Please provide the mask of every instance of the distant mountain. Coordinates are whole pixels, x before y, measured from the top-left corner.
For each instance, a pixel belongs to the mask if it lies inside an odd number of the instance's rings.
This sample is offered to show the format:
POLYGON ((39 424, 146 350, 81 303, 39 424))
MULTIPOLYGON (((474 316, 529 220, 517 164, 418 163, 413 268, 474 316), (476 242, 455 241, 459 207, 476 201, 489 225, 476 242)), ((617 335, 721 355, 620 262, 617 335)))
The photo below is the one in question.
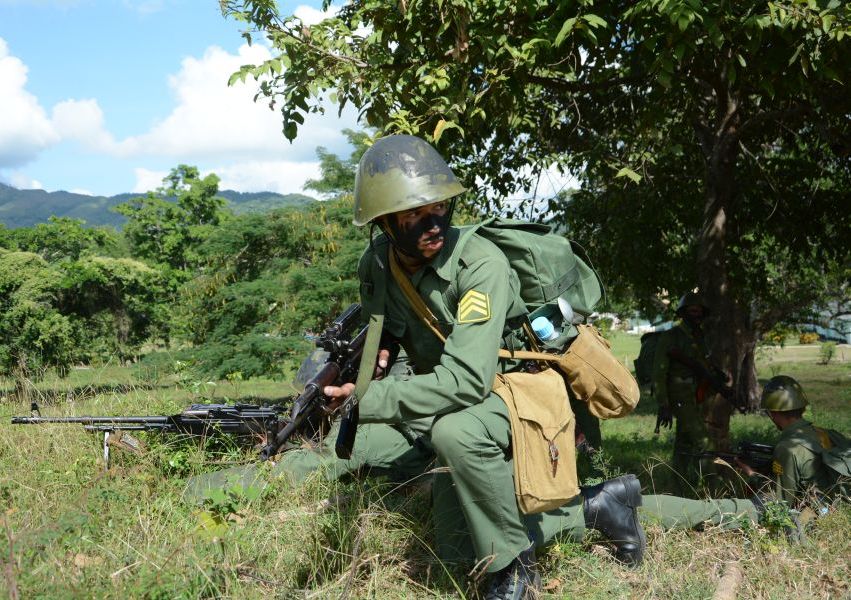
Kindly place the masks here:
MULTIPOLYGON (((125 193, 109 197, 84 195, 62 191, 54 192, 47 192, 43 190, 22 190, 0 183, 0 222, 10 228, 27 227, 47 221, 52 216, 82 219, 90 226, 111 225, 120 228, 127 219, 110 210, 114 206, 145 194, 125 193)), ((227 200, 229 208, 238 214, 254 212, 264 212, 279 208, 304 206, 317 200, 304 194, 291 194, 283 195, 271 192, 245 193, 222 189, 217 195, 227 200)))

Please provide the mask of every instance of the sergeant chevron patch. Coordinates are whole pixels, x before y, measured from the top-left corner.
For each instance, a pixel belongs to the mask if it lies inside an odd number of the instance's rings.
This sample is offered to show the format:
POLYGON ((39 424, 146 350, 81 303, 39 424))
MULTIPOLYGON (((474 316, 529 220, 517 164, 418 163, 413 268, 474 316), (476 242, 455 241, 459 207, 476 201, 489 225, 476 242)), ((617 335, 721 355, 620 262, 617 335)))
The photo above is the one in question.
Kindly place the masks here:
POLYGON ((471 289, 463 297, 458 305, 458 311, 457 318, 459 323, 472 323, 485 321, 491 318, 489 297, 487 294, 471 289))
POLYGON ((773 473, 777 475, 781 475, 783 474, 783 470, 782 465, 776 460, 772 462, 772 469, 773 473))

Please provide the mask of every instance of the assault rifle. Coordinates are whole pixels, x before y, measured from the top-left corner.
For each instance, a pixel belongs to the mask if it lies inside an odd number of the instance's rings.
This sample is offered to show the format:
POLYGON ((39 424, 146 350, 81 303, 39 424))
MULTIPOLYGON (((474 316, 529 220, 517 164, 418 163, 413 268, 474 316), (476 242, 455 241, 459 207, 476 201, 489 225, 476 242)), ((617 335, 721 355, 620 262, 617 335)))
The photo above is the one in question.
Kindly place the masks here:
POLYGON ((698 385, 697 396, 697 402, 701 403, 707 391, 720 394, 735 407, 742 411, 746 408, 737 396, 734 389, 726 384, 727 375, 719 368, 712 366, 708 367, 700 362, 686 355, 679 348, 673 348, 668 351, 669 358, 681 364, 690 370, 698 385))
POLYGON ((696 455, 700 458, 719 458, 732 465, 735 465, 735 460, 738 458, 752 467, 757 471, 764 473, 769 474, 773 460, 774 446, 766 444, 745 441, 738 444, 735 451, 731 453, 719 452, 706 452, 696 455))
MULTIPOLYGON (((104 457, 108 468, 110 446, 119 445, 132 450, 139 448, 139 442, 130 436, 123 436, 126 431, 156 431, 162 433, 181 433, 199 436, 226 433, 263 439, 264 445, 260 453, 260 460, 268 460, 275 456, 294 433, 309 427, 317 430, 317 424, 324 415, 324 387, 353 381, 357 374, 366 336, 366 326, 352 335, 360 321, 361 306, 353 303, 317 338, 316 345, 320 350, 303 363, 296 380, 304 380, 303 391, 293 402, 288 419, 284 417, 286 411, 281 405, 263 406, 244 404, 229 405, 217 404, 194 404, 179 414, 168 416, 102 416, 42 417, 36 403, 31 404, 32 416, 14 416, 11 424, 81 423, 86 430, 104 433, 104 457)), ((354 430, 350 429, 344 440, 342 427, 337 443, 346 447, 349 453, 354 442, 354 430)))
POLYGON ((32 416, 12 416, 12 424, 22 424, 69 423, 82 424, 87 431, 103 433, 104 460, 108 469, 111 445, 138 451, 142 446, 133 436, 123 434, 128 431, 153 431, 166 434, 178 433, 204 437, 222 433, 232 434, 243 437, 267 438, 278 432, 281 415, 285 412, 282 406, 262 406, 247 404, 226 405, 222 404, 193 404, 180 413, 168 416, 100 416, 42 417, 38 406, 34 401, 31 405, 32 416))
MULTIPOLYGON (((325 362, 316 374, 306 383, 302 392, 294 401, 289 421, 261 451, 259 460, 266 461, 275 456, 288 438, 307 421, 313 419, 322 414, 326 398, 323 391, 326 386, 338 386, 353 381, 357 376, 368 327, 362 327, 355 336, 348 336, 360 322, 361 308, 360 304, 352 304, 339 316, 333 322, 317 340, 316 345, 326 353, 325 362)), ((341 426, 336 445, 345 449, 340 451, 351 454, 355 432, 353 428, 341 426)))

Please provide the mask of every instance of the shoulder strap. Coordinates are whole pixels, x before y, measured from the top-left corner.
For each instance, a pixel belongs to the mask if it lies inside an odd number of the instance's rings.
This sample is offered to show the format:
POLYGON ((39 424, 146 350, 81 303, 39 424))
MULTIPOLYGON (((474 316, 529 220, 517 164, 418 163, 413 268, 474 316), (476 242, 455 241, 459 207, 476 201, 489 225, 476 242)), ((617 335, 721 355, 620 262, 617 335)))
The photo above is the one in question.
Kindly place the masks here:
POLYGON ((439 321, 428 307, 414 288, 408 277, 403 271, 399 264, 394 250, 390 249, 389 254, 390 270, 395 280, 406 297, 414 311, 441 341, 445 343, 446 339, 439 327, 439 321))

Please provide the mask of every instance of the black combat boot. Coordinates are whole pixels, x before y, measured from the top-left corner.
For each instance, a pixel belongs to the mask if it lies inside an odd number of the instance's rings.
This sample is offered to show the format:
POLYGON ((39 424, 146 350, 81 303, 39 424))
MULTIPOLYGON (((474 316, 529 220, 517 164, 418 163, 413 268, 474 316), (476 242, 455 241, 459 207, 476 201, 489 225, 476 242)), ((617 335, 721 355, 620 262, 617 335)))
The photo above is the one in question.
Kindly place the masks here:
POLYGON ((637 566, 641 562, 646 545, 646 536, 638 520, 637 509, 642 503, 640 483, 635 476, 630 474, 613 479, 594 486, 582 487, 584 499, 584 514, 586 527, 598 530, 616 547, 615 557, 629 566, 637 566))
POLYGON ((492 575, 485 598, 487 600, 528 600, 536 598, 541 588, 541 579, 536 565, 534 544, 528 549, 522 552, 506 567, 492 575))

